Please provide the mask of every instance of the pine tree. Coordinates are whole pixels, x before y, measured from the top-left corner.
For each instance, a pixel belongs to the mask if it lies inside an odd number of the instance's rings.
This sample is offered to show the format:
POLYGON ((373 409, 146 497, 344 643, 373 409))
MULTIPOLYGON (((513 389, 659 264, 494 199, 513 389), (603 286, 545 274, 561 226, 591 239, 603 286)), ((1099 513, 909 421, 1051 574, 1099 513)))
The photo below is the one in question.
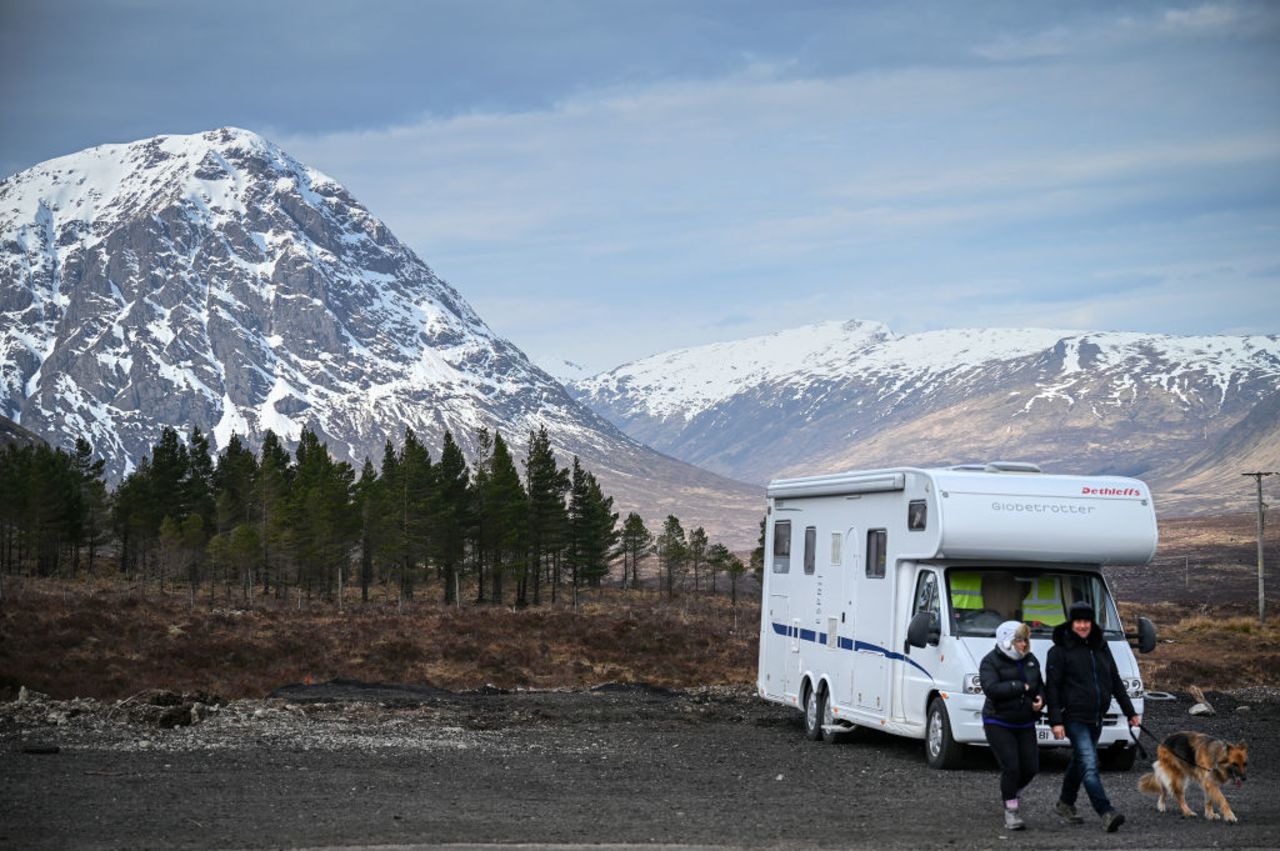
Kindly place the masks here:
POLYGON ((763 583, 763 573, 765 557, 764 549, 766 517, 762 517, 759 524, 759 533, 757 542, 757 546, 752 552, 750 556, 750 567, 757 582, 763 583))
POLYGON ((30 477, 29 472, 34 451, 30 446, 19 447, 16 443, 0 448, 0 575, 15 572, 22 560, 25 520, 28 508, 30 477))
POLYGON ((470 483, 472 519, 468 532, 469 548, 476 575, 476 596, 474 601, 477 605, 486 602, 486 578, 492 571, 492 543, 485 523, 486 503, 493 448, 493 439, 486 427, 482 426, 476 437, 477 459, 470 483))
MULTIPOLYGON (((566 516, 564 497, 570 486, 569 470, 558 468, 545 426, 530 434, 530 441, 525 463, 525 474, 528 499, 527 531, 528 539, 528 566, 526 575, 520 583, 517 605, 527 604, 527 585, 531 578, 533 585, 533 605, 541 603, 541 585, 544 569, 563 545, 566 516)), ((555 600, 555 586, 553 581, 552 592, 555 600)))
POLYGON ((336 586, 340 594, 347 561, 357 528, 351 502, 354 472, 347 462, 335 462, 329 454, 328 449, 311 430, 303 429, 297 450, 291 514, 293 547, 300 582, 305 580, 308 591, 316 584, 327 597, 336 586))
POLYGON ((133 575, 141 578, 145 584, 146 562, 155 545, 155 534, 151 531, 149 519, 151 501, 150 494, 150 460, 144 457, 136 469, 122 480, 112 497, 110 510, 112 529, 119 544, 121 572, 128 576, 133 575))
POLYGON ((203 529, 209 534, 215 529, 216 503, 214 491, 214 465, 208 440, 199 428, 193 428, 188 444, 188 470, 183 484, 184 496, 188 514, 194 514, 200 517, 203 529))
POLYGON ((525 531, 529 513, 528 500, 515 465, 505 441, 499 432, 494 434, 491 453, 483 464, 484 476, 477 476, 478 518, 477 525, 479 538, 490 562, 490 601, 495 604, 503 603, 505 577, 509 575, 522 576, 525 565, 524 551, 525 531))
POLYGON ((425 565, 431 549, 432 519, 436 472, 428 450, 418 440, 412 429, 407 429, 401 454, 396 491, 394 498, 394 511, 401 524, 401 594, 403 599, 413 599, 414 579, 418 565, 425 565))
POLYGON ((362 602, 367 603, 369 599, 369 591, 373 577, 375 558, 380 543, 380 525, 378 521, 381 514, 382 488, 376 471, 371 460, 366 458, 360 477, 355 486, 355 500, 360 520, 360 565, 359 578, 362 602))
POLYGON ((713 595, 716 591, 716 576, 727 569, 729 558, 731 554, 727 547, 721 543, 717 542, 709 547, 707 551, 707 564, 709 576, 709 590, 713 595))
POLYGON ((78 568, 80 548, 87 547, 88 563, 88 572, 93 573, 97 549, 109 541, 109 500, 104 479, 105 460, 93 457, 92 445, 80 437, 75 443, 73 462, 74 477, 78 493, 77 507, 78 513, 75 522, 75 552, 73 562, 73 576, 78 568))
POLYGON ((688 565, 692 571, 694 579, 694 592, 700 591, 700 569, 705 563, 709 544, 707 535, 704 529, 698 526, 689 533, 687 544, 688 565))
POLYGON ((736 611, 738 582, 744 574, 746 570, 746 566, 740 558, 736 555, 731 553, 726 561, 725 569, 730 578, 731 586, 731 599, 735 615, 735 629, 736 627, 736 611))
POLYGON ((255 518, 258 524, 258 536, 262 551, 261 559, 263 592, 268 593, 274 588, 278 597, 284 593, 284 563, 287 550, 288 517, 294 471, 290 456, 273 431, 268 429, 263 436, 254 495, 256 505, 255 518))
POLYGON ((631 511, 626 518, 622 532, 620 549, 623 557, 623 587, 640 588, 639 563, 653 551, 654 537, 645 525, 643 520, 639 514, 631 511), (628 564, 631 578, 628 581, 628 564))
POLYGON ((161 522, 166 515, 179 523, 190 511, 188 480, 190 472, 190 457, 187 449, 174 429, 165 426, 162 432, 160 441, 154 445, 149 469, 151 514, 157 533, 161 522))
POLYGON ((613 498, 604 496, 594 475, 582 468, 579 459, 575 455, 572 466, 572 481, 568 514, 568 556, 575 592, 581 583, 597 587, 602 578, 607 575, 609 556, 619 537, 616 527, 618 514, 612 511, 613 498))
POLYGON ((657 538, 656 549, 661 567, 664 571, 668 598, 673 600, 677 578, 683 575, 688 556, 685 532, 678 518, 669 514, 664 524, 662 533, 657 538))
POLYGON ((227 445, 219 455, 213 471, 212 480, 216 506, 215 517, 215 527, 220 532, 226 532, 243 523, 249 522, 253 514, 253 492, 258 470, 257 458, 245 445, 239 436, 233 433, 230 437, 227 445))
POLYGON ((30 469, 31 483, 28 489, 28 515, 24 523, 33 541, 36 559, 36 573, 41 576, 51 576, 57 574, 63 550, 68 549, 75 537, 75 530, 79 487, 73 472, 71 458, 64 451, 41 444, 35 448, 32 465, 30 469))
POLYGON ((445 430, 440 460, 436 468, 436 491, 432 506, 433 555, 440 568, 444 585, 444 603, 453 605, 457 600, 458 573, 463 561, 470 514, 468 479, 469 473, 464 457, 450 432, 445 430))

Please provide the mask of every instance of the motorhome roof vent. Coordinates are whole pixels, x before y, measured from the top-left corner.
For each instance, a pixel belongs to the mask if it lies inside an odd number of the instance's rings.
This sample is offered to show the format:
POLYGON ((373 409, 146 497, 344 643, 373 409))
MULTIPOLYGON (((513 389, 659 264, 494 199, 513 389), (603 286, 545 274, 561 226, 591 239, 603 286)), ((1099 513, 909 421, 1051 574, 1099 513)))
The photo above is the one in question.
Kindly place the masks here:
POLYGON ((954 471, 970 471, 981 472, 986 469, 986 464, 974 464, 970 463, 950 466, 947 469, 954 471))
POLYGON ((1015 462, 995 461, 987 463, 982 469, 986 472, 1007 473, 1016 473, 1037 474, 1042 472, 1038 464, 1023 462, 1015 462))

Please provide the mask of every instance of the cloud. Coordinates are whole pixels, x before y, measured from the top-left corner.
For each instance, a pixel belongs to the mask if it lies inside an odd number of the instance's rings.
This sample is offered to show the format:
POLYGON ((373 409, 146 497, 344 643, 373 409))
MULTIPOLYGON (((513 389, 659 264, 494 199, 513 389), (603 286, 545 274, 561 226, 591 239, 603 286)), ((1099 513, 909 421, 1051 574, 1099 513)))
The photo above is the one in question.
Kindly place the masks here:
MULTIPOLYGON (((880 68, 822 77, 795 77, 795 67, 757 63, 741 74, 578 90, 544 108, 426 116, 379 131, 284 135, 276 141, 341 181, 518 344, 606 367, 662 349, 830 319, 901 319, 895 330, 986 324, 1057 325, 1092 317, 1107 328, 1140 321, 1143 328, 1275 327, 1275 303, 1230 303, 1260 296, 1239 274, 1215 277, 1218 304, 1203 308, 1191 293, 1172 299, 1147 298, 1144 313, 1131 291, 1179 285, 1176 278, 1150 269, 1197 261, 1248 270, 1276 265, 1280 209, 1280 57, 1263 50, 1202 46, 1190 53, 1155 51, 1135 63, 1129 46, 1042 64, 880 68), (572 327, 576 349, 563 344, 572 327)), ((1154 31, 1165 20, 1153 12, 1135 23, 1097 16, 1042 29, 1041 53, 1089 31, 1154 31)))

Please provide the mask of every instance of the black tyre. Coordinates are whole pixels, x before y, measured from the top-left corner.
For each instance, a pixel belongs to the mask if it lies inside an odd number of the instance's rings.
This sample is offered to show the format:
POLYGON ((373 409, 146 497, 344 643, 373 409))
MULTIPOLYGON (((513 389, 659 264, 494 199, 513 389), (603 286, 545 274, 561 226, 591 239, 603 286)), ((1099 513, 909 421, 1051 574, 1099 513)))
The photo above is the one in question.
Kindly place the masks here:
POLYGON ((944 702, 941 698, 935 698, 929 705, 926 724, 925 750, 927 763, 931 768, 946 770, 955 769, 962 765, 964 756, 963 745, 955 741, 952 735, 948 714, 944 702))
POLYGON ((819 687, 810 686, 807 690, 804 714, 805 737, 812 741, 816 741, 822 737, 822 731, 823 719, 826 712, 826 692, 819 687))
POLYGON ((1100 765, 1104 770, 1113 771, 1130 771, 1136 763, 1137 753, 1137 747, 1116 747, 1112 746, 1099 753, 1100 765))

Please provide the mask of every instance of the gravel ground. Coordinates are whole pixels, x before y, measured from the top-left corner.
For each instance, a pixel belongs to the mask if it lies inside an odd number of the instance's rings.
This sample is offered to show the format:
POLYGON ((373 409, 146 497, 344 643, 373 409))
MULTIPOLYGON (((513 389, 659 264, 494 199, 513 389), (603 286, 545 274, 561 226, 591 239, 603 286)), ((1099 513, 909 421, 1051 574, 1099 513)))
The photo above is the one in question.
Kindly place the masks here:
MULTIPOLYGON (((1148 703, 1147 724, 1156 732, 1192 729, 1250 744, 1250 781, 1226 792, 1241 822, 1233 826, 1160 814, 1135 785, 1141 770, 1103 775, 1109 794, 1129 819, 1118 834, 1104 834, 1093 817, 1084 826, 1063 825, 1049 814, 1066 759, 1052 754, 1025 797, 1028 831, 1003 832, 994 762, 986 751, 974 750, 964 771, 938 772, 925 768, 920 742, 860 730, 834 746, 804 741, 797 712, 762 702, 748 689, 713 688, 679 691, 620 685, 587 692, 446 693, 434 689, 339 683, 283 689, 273 699, 219 703, 204 695, 147 694, 114 705, 85 700, 51 701, 34 694, 0 706, 0 848, 263 848, 513 843, 776 847, 1274 848, 1280 831, 1280 692, 1272 688, 1208 695, 1218 711, 1213 717, 1189 718, 1190 698, 1148 703)), ((1197 789, 1188 798, 1199 809, 1197 789)))

